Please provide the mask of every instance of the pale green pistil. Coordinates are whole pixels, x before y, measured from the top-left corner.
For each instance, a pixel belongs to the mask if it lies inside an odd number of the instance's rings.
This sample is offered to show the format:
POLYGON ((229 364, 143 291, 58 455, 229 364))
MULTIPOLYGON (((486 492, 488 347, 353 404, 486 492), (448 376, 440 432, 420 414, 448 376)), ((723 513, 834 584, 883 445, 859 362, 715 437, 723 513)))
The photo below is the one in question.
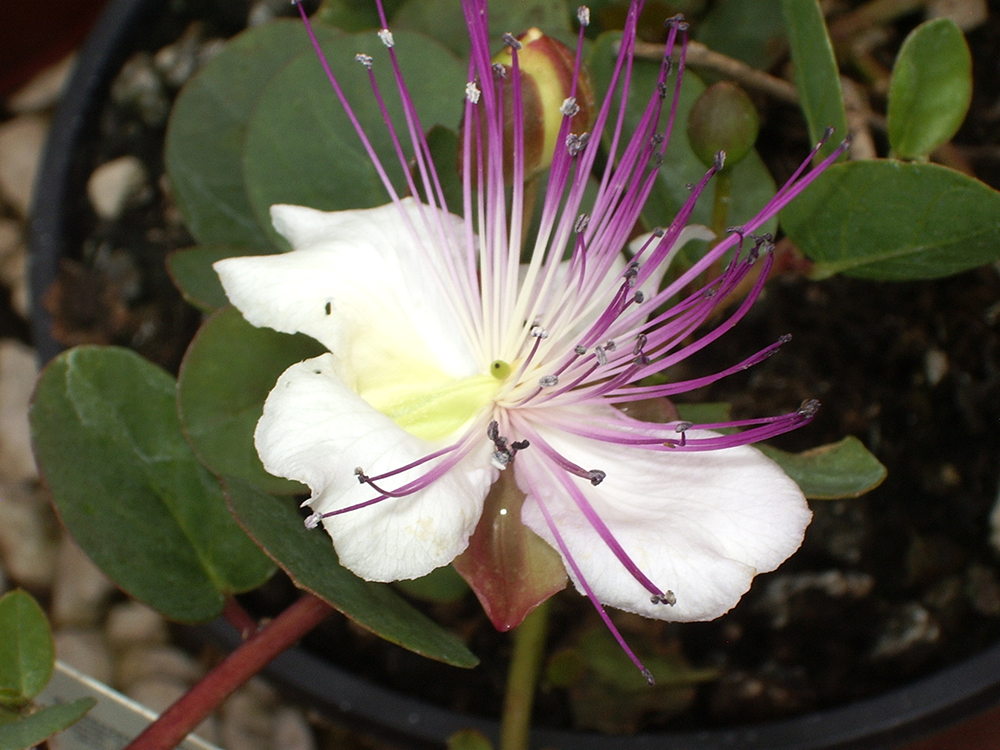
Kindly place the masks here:
POLYGON ((431 441, 443 439, 451 435, 478 413, 488 406, 500 388, 503 380, 510 372, 510 366, 500 361, 491 364, 489 374, 480 374, 464 378, 448 380, 445 376, 434 377, 425 372, 422 377, 406 377, 405 373, 398 381, 360 390, 359 394, 370 404, 409 432, 420 438, 431 441))

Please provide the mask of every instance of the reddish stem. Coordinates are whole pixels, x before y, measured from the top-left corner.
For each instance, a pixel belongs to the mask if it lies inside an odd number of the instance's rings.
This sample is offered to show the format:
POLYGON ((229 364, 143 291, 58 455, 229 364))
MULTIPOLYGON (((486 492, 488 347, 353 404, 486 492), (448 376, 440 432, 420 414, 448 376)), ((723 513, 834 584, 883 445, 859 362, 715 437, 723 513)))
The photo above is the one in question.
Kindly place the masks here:
POLYGON ((330 606, 312 594, 305 594, 298 601, 253 635, 214 668, 187 693, 174 703, 127 746, 124 750, 168 750, 175 747, 202 721, 230 695, 278 655, 311 630, 332 611, 330 606))
POLYGON ((250 615, 233 596, 228 596, 225 601, 223 616, 230 625, 239 632, 242 640, 249 638, 258 628, 258 621, 250 615))

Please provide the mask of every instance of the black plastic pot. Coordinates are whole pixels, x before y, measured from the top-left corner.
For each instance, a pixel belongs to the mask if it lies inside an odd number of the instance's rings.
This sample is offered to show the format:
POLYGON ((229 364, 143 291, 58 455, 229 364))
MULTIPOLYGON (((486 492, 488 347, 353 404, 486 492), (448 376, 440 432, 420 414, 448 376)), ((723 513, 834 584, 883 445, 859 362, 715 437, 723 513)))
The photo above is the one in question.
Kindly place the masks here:
MULTIPOLYGON (((749 750, 824 750, 858 748, 869 750, 893 747, 982 711, 1000 701, 1000 644, 900 689, 863 701, 786 720, 725 729, 615 737, 538 729, 533 738, 533 746, 574 750, 719 750, 730 748, 749 750)), ((49 334, 50 317, 38 301, 56 278, 60 258, 72 256, 81 238, 78 208, 87 177, 85 142, 95 132, 98 107, 117 71, 147 20, 165 7, 166 0, 112 0, 83 49, 76 70, 53 125, 38 183, 30 239, 34 338, 42 362, 53 358, 62 347, 49 334)), ((373 723, 394 734, 439 744, 460 728, 475 727, 494 737, 499 733, 496 722, 449 711, 368 683, 300 649, 292 649, 275 660, 267 670, 272 678, 333 712, 373 723)), ((210 627, 210 636, 233 648, 239 636, 222 621, 210 627)))

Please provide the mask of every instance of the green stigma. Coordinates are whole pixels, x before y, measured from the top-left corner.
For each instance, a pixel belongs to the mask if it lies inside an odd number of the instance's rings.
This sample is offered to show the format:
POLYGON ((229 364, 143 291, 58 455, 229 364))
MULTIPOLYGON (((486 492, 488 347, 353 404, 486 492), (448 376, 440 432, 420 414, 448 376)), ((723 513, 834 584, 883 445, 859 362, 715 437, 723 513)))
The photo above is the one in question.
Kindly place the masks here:
POLYGON ((511 371, 511 367, 507 362, 500 360, 494 360, 489 367, 490 374, 495 378, 502 381, 510 375, 511 371))

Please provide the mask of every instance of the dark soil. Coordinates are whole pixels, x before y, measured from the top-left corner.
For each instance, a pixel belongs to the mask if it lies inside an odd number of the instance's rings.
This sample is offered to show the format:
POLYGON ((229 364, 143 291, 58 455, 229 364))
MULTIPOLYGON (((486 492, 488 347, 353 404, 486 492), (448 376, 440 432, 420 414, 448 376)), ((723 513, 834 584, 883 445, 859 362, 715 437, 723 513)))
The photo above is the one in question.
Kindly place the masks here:
MULTIPOLYGON (((734 611, 712 623, 671 625, 628 617, 618 618, 628 637, 657 643, 659 652, 679 648, 694 667, 719 667, 720 678, 703 686, 669 727, 703 727, 785 716, 878 693, 980 651, 1000 637, 1000 568, 989 538, 1000 463, 1000 275, 991 266, 942 281, 886 283, 837 278, 816 283, 793 275, 774 278, 750 315, 732 334, 684 366, 702 374, 731 365, 789 332, 794 338, 777 356, 694 397, 698 401, 730 401, 738 417, 787 412, 809 397, 824 405, 813 424, 776 442, 780 448, 799 450, 855 435, 889 468, 888 480, 861 499, 812 502, 815 518, 802 549, 775 573, 761 577, 734 611)), ((162 266, 166 252, 189 243, 161 181, 154 179, 151 192, 112 226, 93 219, 81 195, 81 257, 67 261, 59 286, 46 297, 56 317, 56 336, 67 344, 89 341, 130 345, 168 368, 175 368, 198 319, 173 290, 162 266)), ((510 638, 492 631, 472 596, 456 605, 424 606, 437 618, 464 635, 484 664, 471 672, 448 668, 388 645, 343 621, 331 620, 306 641, 348 668, 455 709, 496 716, 502 693, 510 638)), ((1000 187, 997 153, 1000 18, 969 34, 979 74, 974 107, 953 151, 995 187, 1000 187)), ((89 159, 92 167, 126 152, 142 156, 153 175, 162 175, 163 122, 146 123, 135 106, 107 103, 89 159)), ((806 151, 801 120, 786 108, 772 109, 762 149, 779 174, 806 151)), ((583 598, 567 593, 553 607, 552 651, 570 646, 596 620, 583 598)), ((573 694, 544 685, 536 715, 544 725, 571 725, 573 694)), ((157 25, 148 44, 151 51, 183 31, 193 13, 157 25)), ((210 19, 204 35, 232 33, 231 23, 210 19)), ((634 714, 621 722, 624 728, 663 726, 634 714)), ((279 594, 280 583, 257 603, 279 594)))

